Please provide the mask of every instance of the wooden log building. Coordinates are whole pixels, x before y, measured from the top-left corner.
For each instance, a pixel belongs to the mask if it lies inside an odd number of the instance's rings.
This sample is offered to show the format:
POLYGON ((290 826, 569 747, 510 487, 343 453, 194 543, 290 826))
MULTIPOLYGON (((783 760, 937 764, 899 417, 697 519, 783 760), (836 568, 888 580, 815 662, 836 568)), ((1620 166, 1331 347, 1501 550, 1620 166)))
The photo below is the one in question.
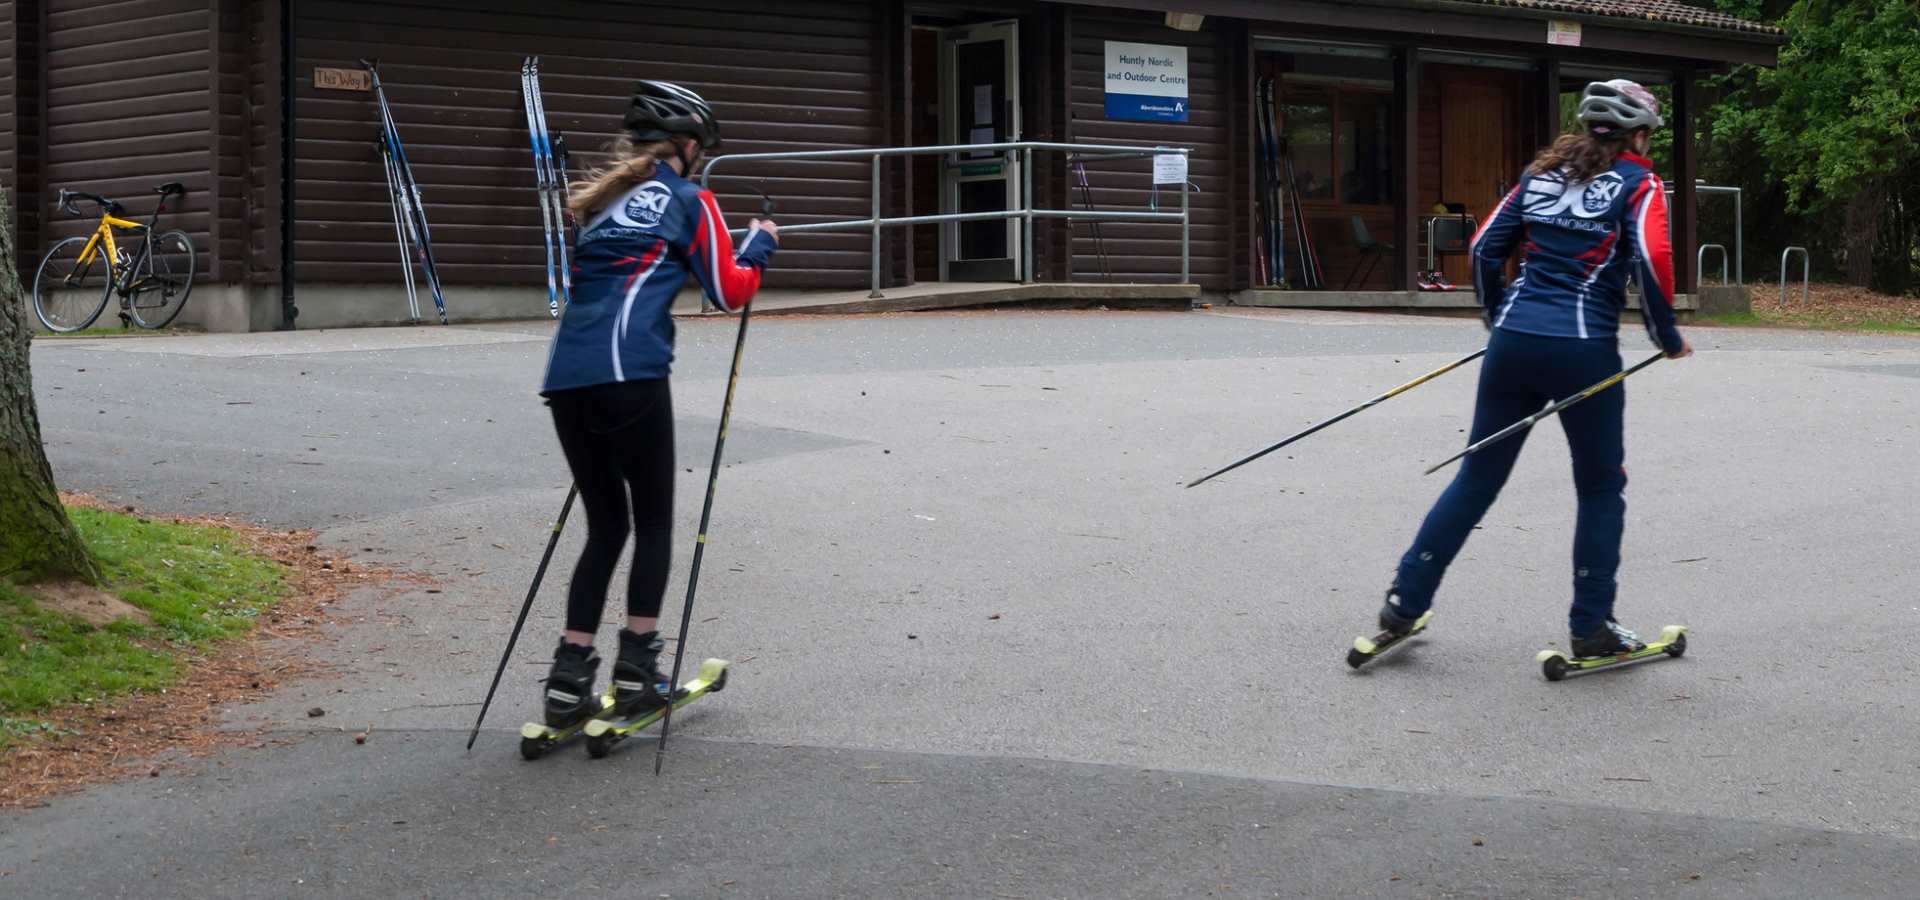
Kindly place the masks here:
MULTIPOLYGON (((573 145, 576 177, 615 131, 635 78, 677 80, 703 93, 719 110, 729 153, 932 145, 1010 139, 1192 147, 1192 280, 1211 293, 1259 287, 1260 84, 1273 79, 1274 111, 1294 171, 1291 186, 1330 289, 1410 290, 1424 265, 1431 209, 1451 203, 1480 216, 1561 124, 1563 98, 1589 81, 1622 76, 1661 86, 1675 140, 1667 165, 1682 290, 1696 285, 1693 122, 1699 79, 1736 63, 1772 64, 1784 37, 1776 30, 1671 0, 1175 0, 904 2, 897 0, 723 0, 662 4, 546 0, 0 0, 0 172, 11 199, 23 278, 51 242, 88 226, 53 209, 60 187, 121 198, 136 216, 152 210, 152 185, 177 179, 190 190, 173 221, 201 247, 200 277, 186 318, 222 331, 284 328, 290 299, 301 327, 398 320, 405 308, 372 94, 336 74, 376 58, 426 203, 454 317, 540 316, 546 308, 541 232, 518 76, 523 56, 539 55, 549 126, 573 145)), ((1089 164, 1086 192, 1062 155, 1038 154, 1028 174, 1014 157, 989 166, 937 155, 888 161, 881 178, 887 215, 1003 208, 1029 173, 1037 206, 1141 209, 1178 203, 1164 187, 1154 198, 1146 162, 1089 164)), ((1161 223, 1103 224, 1104 267, 1087 224, 1040 220, 1035 226, 1033 267, 1040 281, 1178 281, 1179 228, 1161 223)), ((886 284, 1011 277, 1025 248, 1016 221, 890 229, 882 242, 886 284)), ((871 167, 853 160, 755 163, 715 186, 741 221, 759 205, 748 184, 779 198, 783 224, 867 217, 871 167)), ((790 235, 768 282, 772 287, 859 290, 870 278, 868 234, 790 235)), ((1463 282, 1461 259, 1443 265, 1463 282)))

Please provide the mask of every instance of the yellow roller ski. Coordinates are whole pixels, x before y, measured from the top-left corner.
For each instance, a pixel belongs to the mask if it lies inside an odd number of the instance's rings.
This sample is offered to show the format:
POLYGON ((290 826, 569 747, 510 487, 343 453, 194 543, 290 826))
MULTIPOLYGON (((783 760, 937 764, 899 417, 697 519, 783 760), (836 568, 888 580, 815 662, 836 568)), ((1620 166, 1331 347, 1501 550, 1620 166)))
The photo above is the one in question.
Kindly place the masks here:
POLYGON ((1560 650, 1542 650, 1535 657, 1541 665, 1544 678, 1557 683, 1572 674, 1633 663, 1661 656, 1677 658, 1685 653, 1687 645, 1686 637, 1687 627, 1682 625, 1670 625, 1663 628, 1659 639, 1634 652, 1600 657, 1573 657, 1560 650))
MULTIPOLYGON (((614 745, 660 720, 666 712, 665 707, 653 710, 633 719, 618 719, 596 718, 586 723, 585 728, 587 753, 596 760, 605 757, 614 745)), ((709 693, 717 693, 725 688, 731 662, 722 659, 710 658, 702 662, 695 678, 683 685, 676 692, 671 706, 677 710, 709 693)))
POLYGON ((1389 631, 1382 631, 1373 638, 1357 637, 1347 655, 1347 664, 1356 670, 1367 663, 1384 655, 1408 640, 1424 632, 1433 614, 1433 610, 1429 610, 1417 619, 1413 627, 1404 635, 1397 635, 1389 631))
MULTIPOLYGON (((538 760, 554 747, 580 733, 591 719, 585 719, 565 728, 556 728, 540 723, 530 722, 523 724, 521 731, 520 754, 528 761, 538 760)), ((602 694, 602 714, 614 707, 611 694, 602 694)))

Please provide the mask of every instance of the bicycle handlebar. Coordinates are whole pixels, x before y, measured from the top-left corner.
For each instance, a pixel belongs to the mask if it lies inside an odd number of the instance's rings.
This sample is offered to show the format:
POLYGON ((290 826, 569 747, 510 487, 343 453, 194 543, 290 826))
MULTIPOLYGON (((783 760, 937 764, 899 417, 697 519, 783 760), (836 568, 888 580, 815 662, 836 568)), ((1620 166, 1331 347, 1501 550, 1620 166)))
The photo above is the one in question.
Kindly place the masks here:
MULTIPOLYGON (((58 195, 58 209, 71 216, 80 217, 85 215, 73 205, 75 200, 85 200, 93 202, 101 211, 110 214, 118 214, 124 212, 123 204, 96 194, 62 188, 58 195)), ((173 195, 184 196, 187 192, 186 188, 178 182, 170 182, 154 188, 163 198, 173 195)))

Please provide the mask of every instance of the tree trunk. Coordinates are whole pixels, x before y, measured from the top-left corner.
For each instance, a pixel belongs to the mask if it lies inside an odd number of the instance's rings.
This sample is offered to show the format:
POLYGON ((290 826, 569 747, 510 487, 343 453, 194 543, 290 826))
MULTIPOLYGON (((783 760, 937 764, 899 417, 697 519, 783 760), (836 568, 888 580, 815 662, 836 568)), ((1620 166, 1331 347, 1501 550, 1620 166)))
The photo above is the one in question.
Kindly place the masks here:
POLYGON ((1848 284, 1871 288, 1874 272, 1873 258, 1882 222, 1882 214, 1886 201, 1885 185, 1883 179, 1875 178, 1864 183, 1846 204, 1844 225, 1845 277, 1848 284))
POLYGON ((94 582, 99 578, 89 554, 60 503, 42 441, 31 380, 29 348, 32 335, 26 305, 31 299, 21 290, 14 264, 15 251, 5 223, 9 200, 0 188, 0 576, 29 581, 65 577, 94 582))

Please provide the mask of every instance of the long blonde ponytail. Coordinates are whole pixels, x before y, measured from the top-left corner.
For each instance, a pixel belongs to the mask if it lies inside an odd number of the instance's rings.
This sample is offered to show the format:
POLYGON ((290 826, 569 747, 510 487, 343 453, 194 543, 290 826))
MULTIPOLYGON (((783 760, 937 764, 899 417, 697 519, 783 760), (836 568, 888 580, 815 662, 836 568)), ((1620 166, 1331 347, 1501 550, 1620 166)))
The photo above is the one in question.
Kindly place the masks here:
POLYGON ((637 146, 629 136, 621 135, 609 146, 609 161, 606 168, 588 169, 585 179, 570 183, 569 208, 578 221, 584 222, 636 186, 654 177, 660 160, 674 156, 675 146, 671 141, 659 141, 637 146))

